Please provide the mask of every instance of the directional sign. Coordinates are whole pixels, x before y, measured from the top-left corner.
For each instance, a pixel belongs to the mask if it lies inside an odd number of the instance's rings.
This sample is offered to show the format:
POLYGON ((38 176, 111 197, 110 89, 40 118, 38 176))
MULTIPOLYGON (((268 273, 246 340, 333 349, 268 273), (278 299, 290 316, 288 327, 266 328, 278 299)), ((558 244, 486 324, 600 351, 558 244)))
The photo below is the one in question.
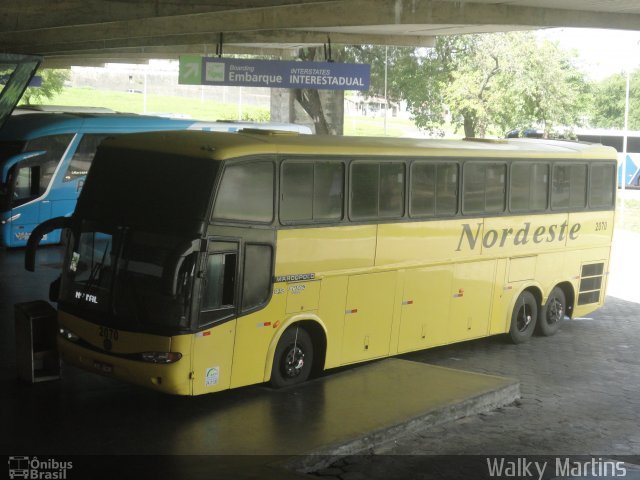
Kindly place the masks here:
POLYGON ((281 61, 216 58, 206 57, 200 59, 200 64, 196 67, 195 57, 180 57, 179 84, 193 84, 285 88, 303 88, 337 90, 365 90, 369 89, 370 73, 370 65, 320 62, 281 61), (201 74, 197 84, 193 82, 197 70, 201 74))
POLYGON ((180 56, 179 61, 179 84, 184 85, 201 85, 202 73, 203 57, 197 56, 180 56))

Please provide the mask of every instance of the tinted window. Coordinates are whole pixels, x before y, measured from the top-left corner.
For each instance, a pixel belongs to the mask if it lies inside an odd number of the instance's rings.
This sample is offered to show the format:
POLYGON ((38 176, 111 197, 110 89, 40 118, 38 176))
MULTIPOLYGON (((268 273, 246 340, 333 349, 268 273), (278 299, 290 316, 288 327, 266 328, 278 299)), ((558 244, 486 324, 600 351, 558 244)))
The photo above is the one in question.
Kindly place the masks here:
POLYGON ((404 171, 405 167, 404 163, 382 163, 380 166, 380 186, 379 209, 378 215, 381 217, 401 217, 404 213, 404 171))
POLYGON ((316 162, 314 169, 314 191, 313 214, 314 219, 327 220, 341 220, 343 216, 344 180, 344 165, 341 163, 328 163, 316 162))
POLYGON ((272 162, 263 161, 227 165, 218 193, 213 215, 217 219, 235 220, 252 222, 269 223, 273 220, 274 167, 272 162))
POLYGON ((42 156, 38 157, 32 161, 37 163, 40 167, 39 177, 38 181, 41 195, 46 190, 59 163, 62 157, 74 136, 73 134, 66 134, 62 135, 56 135, 41 137, 28 141, 24 152, 43 150, 47 152, 42 156))
POLYGON ((412 167, 411 184, 411 195, 410 212, 412 216, 454 215, 457 210, 457 164, 436 164, 424 162, 415 162, 412 167))
POLYGON ((372 163, 354 163, 351 169, 351 215, 354 219, 365 218, 371 218, 377 216, 378 211, 379 173, 379 165, 372 163))
POLYGON ((412 165, 411 170, 410 201, 410 214, 413 216, 433 216, 435 213, 435 207, 436 179, 437 177, 435 164, 417 162, 412 165))
POLYGON ((351 215, 353 219, 364 218, 385 217, 389 218, 402 216, 404 212, 404 163, 362 163, 358 162, 353 164, 351 171, 351 215))
POLYGON ((599 165, 593 165, 591 169, 591 187, 589 193, 589 202, 591 207, 609 207, 613 205, 614 193, 615 170, 614 165, 603 164, 599 165))
POLYGON ((584 207, 586 203, 586 182, 587 178, 586 173, 587 169, 585 164, 577 164, 573 165, 563 164, 559 164, 553 166, 552 193, 552 206, 554 209, 569 208, 577 208, 584 207))
POLYGON ((272 251, 271 247, 267 245, 247 244, 245 251, 244 286, 243 291, 242 309, 246 311, 259 306, 267 301, 270 295, 272 272, 272 251))
POLYGON ((530 164, 518 163, 512 165, 511 174, 511 187, 510 191, 511 199, 511 210, 516 212, 521 211, 538 211, 547 209, 548 187, 548 173, 549 167, 545 164, 530 164))
POLYGON ((236 253, 217 253, 215 254, 210 254, 207 259, 207 270, 202 302, 202 310, 213 310, 233 306, 234 302, 235 278, 236 265, 237 257, 236 253))
POLYGON ((84 177, 87 174, 96 152, 96 150, 99 144, 108 135, 101 135, 85 134, 82 138, 70 163, 63 179, 64 182, 68 182, 80 177, 84 177))
POLYGON ((437 170, 436 201, 436 215, 452 215, 457 213, 458 205, 458 164, 443 164, 438 166, 437 170))
POLYGON ((283 222, 330 220, 342 220, 343 191, 344 187, 344 167, 342 163, 317 162, 284 162, 282 168, 280 217, 283 222))
POLYGON ((463 207, 464 213, 498 213, 504 211, 505 205, 505 190, 506 168, 506 164, 497 164, 467 163, 464 168, 464 184, 463 207))
POLYGON ((311 220, 313 215, 313 172, 314 168, 311 162, 304 163, 284 162, 282 170, 280 211, 280 216, 283 221, 290 221, 311 220))

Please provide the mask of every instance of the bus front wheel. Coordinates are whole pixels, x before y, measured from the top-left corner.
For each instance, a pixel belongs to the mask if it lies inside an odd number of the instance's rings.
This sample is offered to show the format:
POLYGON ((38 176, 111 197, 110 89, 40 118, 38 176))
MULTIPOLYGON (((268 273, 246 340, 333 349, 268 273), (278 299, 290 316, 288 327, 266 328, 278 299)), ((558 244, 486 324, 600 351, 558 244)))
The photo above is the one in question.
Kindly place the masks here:
POLYGON ((531 337, 535 329, 538 316, 538 307, 537 302, 533 294, 528 291, 524 291, 519 296, 516 301, 512 315, 509 335, 513 343, 520 344, 528 341, 531 337))
POLYGON ((566 310, 566 298, 562 289, 555 287, 551 292, 546 303, 541 310, 538 325, 539 333, 545 336, 550 336, 555 334, 558 330, 564 318, 566 310))
POLYGON ((305 329, 294 325, 284 332, 277 345, 274 357, 270 382, 273 387, 278 388, 300 384, 307 380, 311 372, 313 360, 313 344, 309 335, 305 329))

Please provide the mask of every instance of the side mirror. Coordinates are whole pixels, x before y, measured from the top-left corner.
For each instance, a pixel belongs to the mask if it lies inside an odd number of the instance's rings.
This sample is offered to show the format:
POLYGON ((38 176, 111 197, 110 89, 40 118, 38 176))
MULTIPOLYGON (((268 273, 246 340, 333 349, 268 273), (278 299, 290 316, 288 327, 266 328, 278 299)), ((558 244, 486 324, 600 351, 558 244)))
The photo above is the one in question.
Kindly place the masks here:
POLYGON ((35 257, 37 248, 43 236, 55 230, 71 227, 71 217, 55 217, 44 222, 36 227, 32 232, 27 242, 25 254, 25 269, 32 272, 35 271, 35 257))
POLYGON ((203 241, 199 239, 195 239, 180 246, 168 259, 164 270, 163 279, 163 292, 168 295, 172 296, 176 295, 178 276, 180 269, 186 257, 195 252, 201 251, 203 247, 202 244, 203 241))

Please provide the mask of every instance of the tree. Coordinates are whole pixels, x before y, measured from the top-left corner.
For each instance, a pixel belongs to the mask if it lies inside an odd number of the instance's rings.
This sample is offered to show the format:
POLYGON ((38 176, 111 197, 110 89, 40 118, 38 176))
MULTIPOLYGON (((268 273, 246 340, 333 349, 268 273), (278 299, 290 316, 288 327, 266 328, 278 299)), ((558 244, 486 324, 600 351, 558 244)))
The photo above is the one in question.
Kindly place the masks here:
MULTIPOLYGON (((344 101, 344 92, 335 90, 327 91, 322 95, 318 89, 293 89, 295 99, 302 107, 313 121, 315 128, 315 133, 321 135, 341 135, 343 132, 343 114, 342 105, 344 101), (334 105, 340 104, 339 114, 340 118, 332 118, 327 115, 326 108, 328 102, 333 102, 334 105)), ((321 48, 317 47, 301 49, 298 55, 299 59, 303 61, 316 61, 320 56, 321 48)), ((338 50, 337 54, 339 57, 342 50, 338 50)))
POLYGON ((549 130, 555 125, 573 125, 579 122, 585 109, 587 85, 583 75, 574 65, 575 54, 561 50, 549 42, 539 43, 530 31, 492 34, 439 37, 434 48, 424 52, 418 50, 412 54, 413 62, 400 62, 406 70, 394 73, 402 76, 401 87, 417 125, 431 131, 436 131, 445 123, 443 112, 449 108, 453 124, 463 129, 466 136, 483 136, 491 129, 502 132, 517 126, 537 124, 549 130))
MULTIPOLYGON (((593 127, 602 128, 611 128, 624 129, 624 120, 626 89, 626 74, 620 73, 606 78, 593 87, 593 99, 590 122, 593 127)), ((640 71, 636 70, 630 75, 629 118, 629 129, 634 130, 640 130, 640 71)))
POLYGON ((69 80, 70 76, 70 70, 48 69, 43 69, 38 72, 38 74, 42 79, 42 85, 39 87, 28 87, 25 91, 21 99, 20 104, 27 105, 39 104, 43 99, 51 99, 61 92, 64 86, 64 82, 69 80))

